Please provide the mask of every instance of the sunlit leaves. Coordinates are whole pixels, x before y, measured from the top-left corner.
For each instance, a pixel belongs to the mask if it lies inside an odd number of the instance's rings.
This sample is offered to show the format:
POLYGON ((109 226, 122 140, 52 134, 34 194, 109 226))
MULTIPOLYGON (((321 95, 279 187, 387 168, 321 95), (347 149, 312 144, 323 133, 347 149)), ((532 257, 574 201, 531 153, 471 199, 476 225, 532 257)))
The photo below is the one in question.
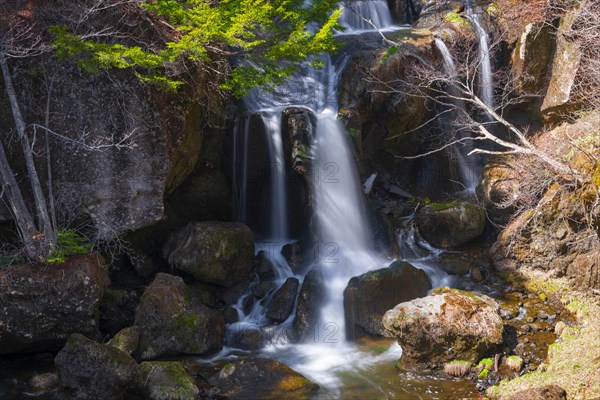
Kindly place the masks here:
POLYGON ((315 0, 310 4, 304 4, 304 0, 153 0, 142 3, 141 7, 166 21, 175 28, 179 35, 177 39, 166 43, 163 49, 154 50, 118 43, 107 44, 99 40, 84 40, 60 27, 56 27, 51 31, 56 37, 54 45, 59 56, 77 57, 79 65, 91 71, 110 68, 135 68, 137 74, 143 81, 157 83, 164 87, 175 88, 180 84, 177 76, 166 76, 165 69, 166 64, 186 60, 197 62, 209 62, 216 57, 233 56, 243 57, 250 62, 233 70, 230 79, 221 87, 239 96, 254 86, 270 87, 280 83, 295 70, 294 64, 325 51, 330 52, 337 48, 332 33, 341 12, 336 0, 315 0))

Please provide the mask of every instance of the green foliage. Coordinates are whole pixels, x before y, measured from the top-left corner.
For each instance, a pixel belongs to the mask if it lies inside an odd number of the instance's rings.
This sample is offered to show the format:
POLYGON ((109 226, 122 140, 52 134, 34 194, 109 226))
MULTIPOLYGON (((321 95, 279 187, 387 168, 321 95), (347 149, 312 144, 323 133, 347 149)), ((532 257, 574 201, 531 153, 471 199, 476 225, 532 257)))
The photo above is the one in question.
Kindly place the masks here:
POLYGON ((51 32, 56 38, 53 44, 58 57, 75 57, 79 66, 94 73, 109 68, 133 68, 142 81, 157 84, 166 89, 175 89, 182 83, 177 76, 165 73, 168 66, 180 61, 209 62, 216 57, 227 56, 238 56, 249 62, 235 68, 221 88, 230 91, 236 96, 242 96, 252 87, 259 86, 269 89, 280 83, 296 70, 294 65, 317 54, 334 51, 337 47, 333 37, 333 28, 339 28, 337 21, 341 13, 336 0, 316 0, 306 7, 303 0, 222 0, 218 2, 207 0, 154 0, 141 3, 140 7, 165 20, 177 30, 178 36, 176 40, 166 42, 162 49, 153 49, 119 43, 105 43, 99 39, 85 40, 62 27, 52 27, 51 32))
POLYGON ((67 229, 57 232, 57 238, 55 247, 53 248, 49 257, 44 261, 48 263, 64 263, 67 256, 78 254, 85 254, 91 251, 93 247, 85 237, 77 233, 71 229, 67 229))
POLYGON ((493 366, 494 362, 492 358, 483 358, 478 364, 478 369, 486 369, 490 370, 493 366))
POLYGON ((468 23, 466 19, 461 16, 458 12, 454 11, 449 13, 444 16, 444 20, 451 23, 462 24, 466 24, 468 23))
POLYGON ((392 46, 386 50, 384 54, 382 59, 382 63, 386 63, 392 55, 396 54, 398 51, 398 47, 396 46, 392 46))

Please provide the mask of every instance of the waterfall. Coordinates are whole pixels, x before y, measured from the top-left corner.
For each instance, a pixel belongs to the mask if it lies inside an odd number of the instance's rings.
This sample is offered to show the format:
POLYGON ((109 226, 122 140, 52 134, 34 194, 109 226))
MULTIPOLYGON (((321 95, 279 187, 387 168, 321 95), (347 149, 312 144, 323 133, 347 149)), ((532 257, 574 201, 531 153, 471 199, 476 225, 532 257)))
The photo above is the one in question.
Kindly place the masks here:
POLYGON ((348 32, 353 33, 378 29, 380 30, 393 27, 392 17, 386 0, 358 0, 348 2, 344 4, 344 9, 340 18, 340 23, 347 28, 348 32))
POLYGON ((280 241, 287 239, 287 208, 285 178, 285 161, 283 151, 281 128, 281 112, 271 112, 262 115, 266 130, 268 139, 270 160, 271 184, 271 192, 270 234, 270 238, 280 241))
MULTIPOLYGON (((460 173, 462 182, 469 193, 474 193, 475 189, 478 184, 481 169, 477 157, 469 157, 468 155, 474 148, 472 140, 467 140, 462 143, 452 146, 452 150, 456 158, 460 173)), ((442 57, 444 72, 451 77, 456 74, 456 67, 452 56, 447 46, 441 38, 435 36, 434 43, 439 52, 442 57)), ((456 86, 450 84, 446 89, 453 99, 450 99, 455 105, 457 109, 466 110, 466 106, 463 101, 459 100, 461 94, 456 86)), ((463 139, 469 137, 468 133, 458 133, 454 139, 463 139)), ((456 118, 456 113, 452 112, 450 118, 456 118)), ((441 118, 449 118, 445 116, 441 118)))
POLYGON ((466 11, 467 17, 472 24, 479 41, 479 51, 480 67, 479 74, 480 96, 483 103, 490 107, 494 107, 493 96, 493 91, 492 70, 490 56, 490 52, 489 37, 487 33, 481 25, 479 14, 475 10, 475 5, 473 4, 473 0, 467 0, 466 4, 466 11))
MULTIPOLYGON (((365 361, 353 344, 345 342, 343 292, 351 277, 385 266, 391 261, 380 258, 375 253, 364 201, 347 132, 337 120, 337 83, 347 60, 342 56, 334 62, 329 55, 322 55, 319 60, 327 67, 316 70, 307 64, 285 84, 268 93, 252 90, 244 101, 244 112, 250 115, 259 113, 264 124, 268 141, 271 179, 269 202, 270 223, 267 237, 256 245, 257 250, 264 250, 275 271, 272 289, 263 300, 254 302, 250 310, 245 305, 258 281, 252 282, 249 289, 234 306, 239 316, 239 322, 228 325, 228 334, 250 329, 263 333, 267 344, 262 351, 314 379, 321 384, 334 388, 340 383, 334 369, 349 368, 354 361, 365 361), (282 111, 289 107, 302 107, 310 110, 316 115, 317 127, 311 150, 313 162, 314 225, 315 258, 306 270, 317 269, 323 273, 327 294, 321 310, 320 322, 314 329, 314 342, 298 344, 287 343, 285 332, 294 320, 294 311, 286 321, 276 325, 267 318, 266 308, 275 290, 292 276, 301 281, 305 278, 291 269, 280 251, 288 238, 285 160, 282 142, 282 111)), ((374 31, 373 26, 357 16, 357 13, 373 23, 378 30, 393 27, 386 0, 353 1, 344 12, 341 22, 350 32, 374 31)), ((247 146, 249 123, 238 123, 234 137, 234 168, 242 168, 233 173, 237 205, 243 209, 248 185, 244 169, 248 161, 247 146)), ((395 346, 385 357, 398 358, 399 347, 395 346)))

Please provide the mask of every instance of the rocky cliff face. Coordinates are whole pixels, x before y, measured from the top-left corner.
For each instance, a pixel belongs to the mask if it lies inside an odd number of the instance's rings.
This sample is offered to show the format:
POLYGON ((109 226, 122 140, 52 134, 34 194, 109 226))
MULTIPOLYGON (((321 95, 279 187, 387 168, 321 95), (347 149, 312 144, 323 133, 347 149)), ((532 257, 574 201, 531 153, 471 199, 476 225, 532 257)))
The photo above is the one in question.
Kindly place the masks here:
MULTIPOLYGON (((59 217, 64 224, 76 220, 91 220, 99 238, 108 238, 155 223, 164 217, 164 198, 173 193, 193 171, 202 155, 203 150, 211 150, 206 133, 219 134, 220 130, 211 127, 219 124, 223 118, 226 101, 207 88, 219 79, 202 71, 192 71, 186 86, 175 93, 168 93, 143 84, 130 71, 103 71, 95 75, 80 70, 69 60, 58 60, 49 55, 11 61, 10 67, 25 121, 34 140, 39 172, 45 183, 46 169, 46 158, 43 145, 46 112, 48 117, 52 180, 59 217)), ((9 150, 12 165, 20 177, 25 175, 18 148, 13 128, 12 117, 2 82, 0 85, 0 120, 7 122, 0 126, 0 134, 9 150)), ((207 170, 221 169, 220 158, 211 164, 205 163, 195 172, 202 175, 207 170)), ((227 203, 228 193, 222 193, 220 203, 227 203)), ((0 211, 1 220, 10 218, 7 212, 0 211)), ((22 186, 27 194, 27 182, 22 178, 22 186)))

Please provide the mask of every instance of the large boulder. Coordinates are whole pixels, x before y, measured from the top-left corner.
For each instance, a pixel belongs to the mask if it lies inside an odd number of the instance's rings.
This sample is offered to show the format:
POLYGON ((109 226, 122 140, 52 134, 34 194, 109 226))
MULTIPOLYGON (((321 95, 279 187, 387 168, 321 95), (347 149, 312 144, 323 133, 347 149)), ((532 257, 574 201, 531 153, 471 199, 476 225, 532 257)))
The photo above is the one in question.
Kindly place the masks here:
POLYGON ((177 268, 190 274, 198 280, 227 287, 231 287, 238 283, 247 281, 251 273, 253 262, 253 255, 254 249, 252 232, 246 225, 234 222, 198 222, 189 224, 171 235, 168 239, 163 249, 165 257, 173 268, 177 268))
POLYGON ((79 334, 73 334, 69 338, 65 346, 57 355, 55 359, 55 365, 58 371, 62 387, 66 397, 81 400, 95 400, 99 399, 112 400, 123 399, 128 389, 137 385, 139 378, 139 370, 136 361, 125 353, 112 346, 95 342, 79 334))
POLYGON ((386 311, 392 308, 397 304, 425 296, 431 288, 431 284, 425 272, 405 262, 396 261, 386 268, 369 272, 351 279, 344 291, 344 309, 346 324, 346 339, 355 339, 365 335, 379 336, 385 334, 381 320, 386 311))
POLYGON ((77 332, 95 338, 99 336, 99 303, 110 281, 103 258, 96 254, 71 256, 64 264, 50 264, 45 266, 26 264, 8 266, 0 269, 0 354, 28 351, 47 351, 58 350, 64 344, 71 333, 77 332))
POLYGON ((289 277, 284 283, 274 294, 268 306, 267 317, 274 322, 284 322, 292 312, 297 293, 298 293, 299 282, 297 278, 289 277))
POLYGON ((416 220, 419 231, 423 237, 432 245, 439 248, 452 248, 460 246, 481 235, 484 231, 486 219, 485 210, 477 205, 466 202, 454 201, 447 203, 432 203, 422 208, 418 211, 416 220))
POLYGON ((402 303, 385 313, 382 322, 387 333, 396 337, 403 350, 400 365, 406 369, 411 370, 427 367, 439 368, 446 362, 454 360, 466 360, 474 362, 502 343, 503 325, 498 303, 486 295, 445 288, 434 289, 430 296, 402 303))
POLYGON ((271 399, 275 400, 282 399, 308 399, 320 387, 285 365, 274 360, 259 358, 250 358, 225 365, 220 372, 209 379, 210 384, 219 387, 227 399, 271 399))
POLYGON ((578 99, 574 98, 574 88, 577 84, 577 80, 581 77, 580 66, 582 55, 582 50, 577 42, 571 38, 570 30, 576 19, 576 13, 570 12, 561 18, 560 24, 556 33, 556 46, 550 68, 551 74, 547 90, 540 110, 546 119, 562 119, 561 114, 570 111, 578 99))
POLYGON ((534 95, 541 91, 545 83, 546 75, 555 46, 554 28, 546 22, 532 22, 525 27, 517 43, 513 54, 511 67, 515 82, 516 90, 518 94, 534 95))
POLYGON ((145 399, 152 400, 196 400, 199 393, 198 387, 194 384, 193 380, 180 362, 158 361, 151 361, 140 363, 141 385, 141 393, 143 393, 145 399))
POLYGON ((182 278, 159 272, 153 282, 142 295, 135 319, 135 326, 139 327, 141 333, 138 350, 139 356, 145 360, 165 356, 173 356, 181 354, 203 354, 218 350, 222 347, 224 330, 224 323, 222 314, 215 310, 209 308, 198 302, 191 301, 190 293, 182 278))
POLYGON ((293 341, 297 342, 307 339, 309 332, 315 332, 320 316, 320 309, 325 299, 326 291, 323 274, 319 270, 313 269, 307 273, 302 284, 298 297, 296 310, 296 314, 293 321, 291 329, 288 333, 288 337, 293 341))

